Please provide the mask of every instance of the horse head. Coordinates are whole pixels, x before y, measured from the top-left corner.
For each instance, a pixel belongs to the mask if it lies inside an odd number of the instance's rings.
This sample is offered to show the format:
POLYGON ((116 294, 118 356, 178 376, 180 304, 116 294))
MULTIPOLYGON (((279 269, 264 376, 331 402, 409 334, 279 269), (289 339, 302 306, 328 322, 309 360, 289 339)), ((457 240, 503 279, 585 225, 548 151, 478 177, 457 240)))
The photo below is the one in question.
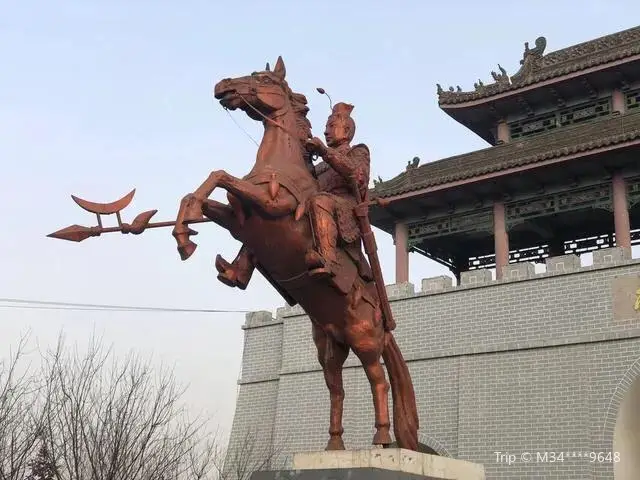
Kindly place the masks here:
POLYGON ((282 57, 279 57, 272 72, 268 63, 264 71, 254 72, 250 75, 233 78, 226 78, 217 83, 214 88, 214 96, 224 108, 231 110, 239 109, 243 111, 254 120, 264 120, 264 117, 272 118, 289 106, 292 93, 285 80, 286 70, 282 57))
MULTIPOLYGON (((217 83, 214 88, 214 96, 224 108, 231 110, 241 109, 253 120, 265 122, 267 127, 274 127, 282 133, 289 135, 299 142, 294 147, 307 165, 311 166, 310 154, 305 147, 305 143, 311 136, 311 125, 307 117, 308 110, 307 100, 304 95, 293 92, 286 82, 286 69, 282 57, 278 57, 275 67, 271 71, 268 62, 264 71, 254 72, 250 75, 233 78, 226 78, 217 83)), ((263 142, 269 137, 265 136, 263 142)))

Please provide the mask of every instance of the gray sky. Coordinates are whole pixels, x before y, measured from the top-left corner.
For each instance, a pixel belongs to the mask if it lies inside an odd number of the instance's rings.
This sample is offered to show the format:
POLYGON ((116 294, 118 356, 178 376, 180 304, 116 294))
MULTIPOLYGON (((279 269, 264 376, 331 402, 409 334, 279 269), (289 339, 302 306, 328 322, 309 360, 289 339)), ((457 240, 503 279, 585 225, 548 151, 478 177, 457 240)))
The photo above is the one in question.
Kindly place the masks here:
MULTIPOLYGON (((212 85, 221 78, 248 74, 283 55, 291 88, 308 96, 314 133, 321 136, 329 109, 326 99, 314 91, 322 85, 334 99, 355 104, 356 141, 367 143, 372 151, 372 176, 388 179, 398 174, 415 154, 426 162, 487 146, 484 142, 438 110, 435 84, 458 85, 468 91, 479 78, 488 84, 498 61, 511 75, 518 69, 525 40, 532 44, 540 34, 548 37, 547 52, 634 26, 635 3, 630 0, 586 1, 489 2, 363 1, 267 1, 63 0, 56 1, 0 0, 0 209, 0 296, 40 300, 203 308, 273 310, 284 303, 257 273, 246 292, 227 288, 217 281, 212 261, 219 252, 231 261, 239 246, 225 231, 212 225, 199 226, 198 249, 189 262, 180 262, 170 230, 153 230, 137 238, 113 234, 78 244, 45 238, 48 233, 72 224, 93 225, 96 219, 72 203, 70 193, 100 203, 115 200, 136 186, 137 197, 123 215, 128 222, 140 211, 158 208, 157 220, 174 220, 180 198, 196 188, 214 168, 239 176, 246 174, 254 162, 256 147, 211 97, 212 85)), ((243 341, 244 314, 107 313, 0 309, 0 354, 29 327, 42 345, 48 345, 63 328, 71 340, 84 341, 94 330, 119 350, 134 349, 175 366, 179 379, 192 385, 187 398, 195 411, 206 410, 228 429, 232 419, 243 341)), ((421 278, 447 273, 445 269, 412 253, 409 276, 418 287, 421 278)), ((393 247, 390 237, 378 231, 379 252, 387 283, 394 282, 393 247)), ((232 116, 259 141, 262 128, 239 111, 232 116)))

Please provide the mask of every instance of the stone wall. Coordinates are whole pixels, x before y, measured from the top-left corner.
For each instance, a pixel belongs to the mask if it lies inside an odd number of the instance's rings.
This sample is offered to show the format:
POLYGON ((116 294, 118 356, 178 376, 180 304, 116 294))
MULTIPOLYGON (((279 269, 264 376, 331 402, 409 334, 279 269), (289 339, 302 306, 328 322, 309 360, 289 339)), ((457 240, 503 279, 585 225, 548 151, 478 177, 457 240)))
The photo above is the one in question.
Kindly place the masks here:
MULTIPOLYGON (((490 271, 480 270, 462 273, 460 286, 453 286, 450 277, 425 278, 418 293, 412 284, 391 285, 387 288, 398 327, 395 334, 413 375, 421 422, 420 441, 444 455, 485 464, 488 479, 539 478, 587 479, 612 477, 612 465, 578 457, 578 453, 610 452, 618 405, 640 367, 640 314, 634 310, 636 290, 640 288, 640 261, 630 259, 630 252, 615 248, 593 252, 593 266, 581 267, 579 258, 571 255, 547 259, 545 272, 536 274, 532 264, 514 264, 506 267, 503 281, 494 281, 490 271), (536 462, 536 452, 564 452, 562 462, 536 462), (510 465, 495 452, 516 455, 516 462, 510 465), (524 452, 532 452, 534 461, 525 464, 519 459, 524 452)), ((324 449, 327 438, 329 408, 328 394, 312 342, 310 322, 299 307, 278 308, 275 320, 266 311, 249 315, 245 327, 245 350, 232 441, 241 429, 253 426, 287 453, 324 449)), ((352 353, 345 366, 345 442, 348 448, 366 447, 373 440, 373 412, 370 388, 356 358, 352 353)))

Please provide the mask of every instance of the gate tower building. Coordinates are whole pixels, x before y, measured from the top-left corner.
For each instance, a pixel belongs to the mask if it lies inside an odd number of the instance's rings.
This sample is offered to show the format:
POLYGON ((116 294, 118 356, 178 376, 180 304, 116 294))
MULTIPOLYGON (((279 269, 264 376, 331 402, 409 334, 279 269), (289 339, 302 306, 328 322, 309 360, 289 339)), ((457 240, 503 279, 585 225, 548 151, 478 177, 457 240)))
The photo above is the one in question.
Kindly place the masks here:
MULTIPOLYGON (((392 180, 377 182, 369 195, 391 201, 385 208, 372 207, 371 223, 395 238, 395 283, 387 287, 397 324, 396 337, 412 372, 421 420, 420 446, 427 451, 485 464, 488 479, 540 478, 632 480, 640 473, 640 263, 632 258, 631 247, 640 243, 640 26, 548 53, 543 36, 526 46, 517 72, 510 76, 500 65, 489 83, 478 81, 472 91, 438 86, 439 108, 491 144, 488 148, 419 165, 417 158, 392 180), (453 275, 424 279, 418 289, 409 282, 409 252, 416 252, 448 267, 453 275), (579 255, 593 253, 593 264, 585 265, 579 255)), ((247 314, 242 372, 230 446, 235 448, 250 428, 263 445, 277 445, 286 454, 324 448, 328 420, 328 395, 311 337, 309 320, 299 307, 281 307, 273 319, 270 311, 247 314)), ((345 366, 345 442, 348 448, 366 447, 372 436, 371 414, 357 407, 371 402, 368 384, 357 359, 350 357, 345 366)))

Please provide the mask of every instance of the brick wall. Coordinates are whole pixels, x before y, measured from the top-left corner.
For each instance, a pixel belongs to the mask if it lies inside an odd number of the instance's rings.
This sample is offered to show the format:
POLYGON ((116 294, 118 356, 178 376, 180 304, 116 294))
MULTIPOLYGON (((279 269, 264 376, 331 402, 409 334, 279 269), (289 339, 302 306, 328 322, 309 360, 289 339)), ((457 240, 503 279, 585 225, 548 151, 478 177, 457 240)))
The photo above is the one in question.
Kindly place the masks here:
POLYGON ((241 377, 233 422, 229 442, 230 460, 224 467, 236 472, 238 468, 232 462, 237 461, 246 465, 260 465, 263 459, 272 454, 271 447, 274 443, 273 433, 275 428, 279 380, 282 354, 283 322, 272 318, 271 312, 260 311, 247 314, 244 327, 245 335, 241 377))
MULTIPOLYGON (((546 272, 535 274, 532 264, 508 265, 503 281, 494 281, 489 271, 477 270, 463 273, 460 286, 454 286, 448 276, 423 280, 420 293, 410 284, 387 286, 398 327, 395 333, 413 376, 421 420, 420 441, 445 455, 485 464, 488 479, 536 478, 589 479, 612 477, 613 466, 565 456, 567 452, 611 451, 617 408, 640 366, 640 314, 633 309, 636 289, 640 288, 640 261, 632 260, 628 251, 610 249, 594 252, 593 266, 581 267, 579 259, 572 255, 547 259, 546 272), (516 455, 539 452, 566 452, 561 463, 508 463, 497 461, 496 451, 516 455)), ((329 406, 327 392, 312 340, 310 322, 299 307, 284 307, 277 310, 276 319, 263 312, 248 317, 242 375, 232 435, 251 424, 258 426, 287 453, 323 449, 327 440, 329 406)), ((350 355, 345 366, 345 442, 348 448, 367 447, 373 437, 373 408, 368 382, 354 355, 350 355)))

